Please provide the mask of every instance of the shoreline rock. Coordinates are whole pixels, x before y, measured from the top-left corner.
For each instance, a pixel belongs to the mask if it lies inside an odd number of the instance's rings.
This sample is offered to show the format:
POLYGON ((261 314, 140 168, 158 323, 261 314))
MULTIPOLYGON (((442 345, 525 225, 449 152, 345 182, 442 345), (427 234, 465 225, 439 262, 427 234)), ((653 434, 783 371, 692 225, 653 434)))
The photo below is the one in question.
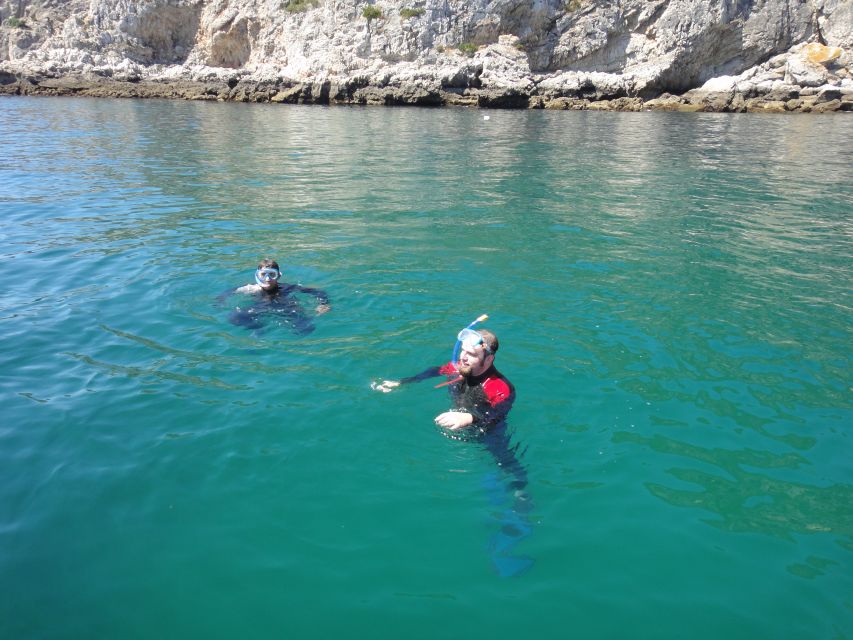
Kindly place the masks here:
POLYGON ((592 0, 532 4, 514 0, 420 0, 416 9, 399 0, 377 0, 371 18, 356 0, 285 0, 278 8, 243 0, 31 0, 0 0, 0 95, 90 96, 306 104, 461 106, 494 109, 788 113, 853 112, 853 75, 849 67, 853 40, 853 5, 847 0, 816 0, 821 11, 796 13, 781 22, 774 12, 785 0, 740 3, 731 13, 703 0, 626 0, 618 7, 592 0))
POLYGON ((537 93, 523 93, 476 88, 428 90, 418 85, 380 86, 343 82, 300 83, 241 80, 237 82, 178 79, 156 80, 121 80, 94 74, 66 75, 48 77, 35 74, 18 75, 0 71, 0 96, 66 96, 113 98, 168 99, 286 104, 355 105, 443 107, 456 106, 489 109, 534 109, 557 110, 720 112, 737 113, 810 113, 853 112, 853 83, 841 86, 825 85, 810 93, 794 84, 776 88, 763 95, 755 95, 754 90, 721 92, 697 89, 678 95, 666 93, 647 99, 626 96, 609 99, 593 99, 575 96, 546 97, 537 93))

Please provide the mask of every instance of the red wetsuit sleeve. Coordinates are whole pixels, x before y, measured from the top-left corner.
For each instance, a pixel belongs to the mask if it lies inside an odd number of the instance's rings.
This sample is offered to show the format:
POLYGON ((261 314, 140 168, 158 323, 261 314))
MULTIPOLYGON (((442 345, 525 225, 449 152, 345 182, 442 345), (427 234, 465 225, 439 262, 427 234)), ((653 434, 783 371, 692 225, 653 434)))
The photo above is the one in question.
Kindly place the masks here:
POLYGON ((508 384, 502 378, 490 378, 483 383, 483 390, 491 406, 494 407, 510 398, 512 392, 508 384))
POLYGON ((400 379, 401 384, 405 384, 419 382, 423 380, 441 375, 444 375, 449 377, 456 374, 456 368, 450 363, 445 364, 445 365, 432 367, 416 375, 400 379))
POLYGON ((439 374, 448 376, 453 375, 457 373, 457 369, 452 362, 448 362, 439 368, 439 374))

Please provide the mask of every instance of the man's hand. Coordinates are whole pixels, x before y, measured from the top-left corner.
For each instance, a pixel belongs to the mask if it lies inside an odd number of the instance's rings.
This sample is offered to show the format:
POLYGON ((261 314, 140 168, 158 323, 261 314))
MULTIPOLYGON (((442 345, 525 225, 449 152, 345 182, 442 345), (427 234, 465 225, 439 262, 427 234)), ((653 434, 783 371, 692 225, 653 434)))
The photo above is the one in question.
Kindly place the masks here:
POLYGON ((472 414, 465 412, 453 411, 449 411, 439 415, 435 419, 435 423, 440 426, 451 430, 455 430, 469 426, 474 423, 474 418, 472 414))
POLYGON ((400 385, 400 381, 385 380, 380 383, 372 382, 370 387, 374 390, 379 391, 386 393, 391 392, 392 390, 400 385))
POLYGON ((331 309, 330 305, 326 304, 319 304, 316 308, 316 313, 319 315, 329 312, 331 309))

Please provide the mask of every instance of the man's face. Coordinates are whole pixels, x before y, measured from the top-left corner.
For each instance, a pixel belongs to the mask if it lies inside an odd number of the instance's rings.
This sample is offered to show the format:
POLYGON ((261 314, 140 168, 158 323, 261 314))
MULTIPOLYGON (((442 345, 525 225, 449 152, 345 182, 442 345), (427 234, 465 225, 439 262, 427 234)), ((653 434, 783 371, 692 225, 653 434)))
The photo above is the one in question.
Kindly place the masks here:
POLYGON ((263 290, 267 291, 271 291, 275 290, 278 286, 278 280, 270 280, 268 281, 261 281, 260 285, 263 290))
POLYGON ((462 347, 457 366, 459 372, 463 377, 478 376, 488 369, 493 360, 493 355, 487 352, 484 348, 482 344, 470 347, 462 347))
POLYGON ((263 290, 268 291, 272 291, 278 288, 278 281, 281 276, 280 271, 276 269, 268 267, 263 267, 258 269, 256 276, 256 280, 263 290))

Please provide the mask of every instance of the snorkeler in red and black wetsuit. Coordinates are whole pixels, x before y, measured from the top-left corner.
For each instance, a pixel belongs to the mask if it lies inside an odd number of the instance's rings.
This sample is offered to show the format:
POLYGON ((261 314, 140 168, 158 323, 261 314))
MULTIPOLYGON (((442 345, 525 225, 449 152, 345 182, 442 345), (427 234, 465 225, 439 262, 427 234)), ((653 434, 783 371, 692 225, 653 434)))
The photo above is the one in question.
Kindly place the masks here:
POLYGON ((508 379, 494 367, 495 354, 499 345, 497 337, 487 329, 471 330, 466 328, 459 336, 461 349, 457 363, 451 362, 439 367, 432 367, 416 375, 396 381, 387 380, 372 386, 376 390, 388 392, 400 385, 415 382, 442 375, 447 376, 453 408, 435 418, 436 424, 451 431, 465 430, 468 437, 484 433, 505 419, 515 398, 514 388, 508 379))
POLYGON ((532 531, 529 515, 533 505, 526 488, 528 483, 527 472, 521 461, 524 451, 519 452, 518 444, 512 445, 506 419, 515 399, 515 390, 511 382, 495 368, 494 361, 499 339, 487 329, 470 330, 470 326, 459 333, 453 360, 442 366, 430 368, 417 375, 396 381, 387 380, 371 385, 377 391, 388 392, 401 385, 443 375, 449 379, 438 386, 449 386, 453 408, 435 417, 435 423, 446 429, 445 434, 455 440, 474 440, 482 442, 495 459, 503 478, 490 479, 487 483, 491 494, 499 500, 504 491, 509 498, 508 508, 497 517, 500 528, 492 537, 489 544, 494 565, 501 575, 510 576, 522 574, 533 565, 533 559, 513 554, 514 547, 532 531))

